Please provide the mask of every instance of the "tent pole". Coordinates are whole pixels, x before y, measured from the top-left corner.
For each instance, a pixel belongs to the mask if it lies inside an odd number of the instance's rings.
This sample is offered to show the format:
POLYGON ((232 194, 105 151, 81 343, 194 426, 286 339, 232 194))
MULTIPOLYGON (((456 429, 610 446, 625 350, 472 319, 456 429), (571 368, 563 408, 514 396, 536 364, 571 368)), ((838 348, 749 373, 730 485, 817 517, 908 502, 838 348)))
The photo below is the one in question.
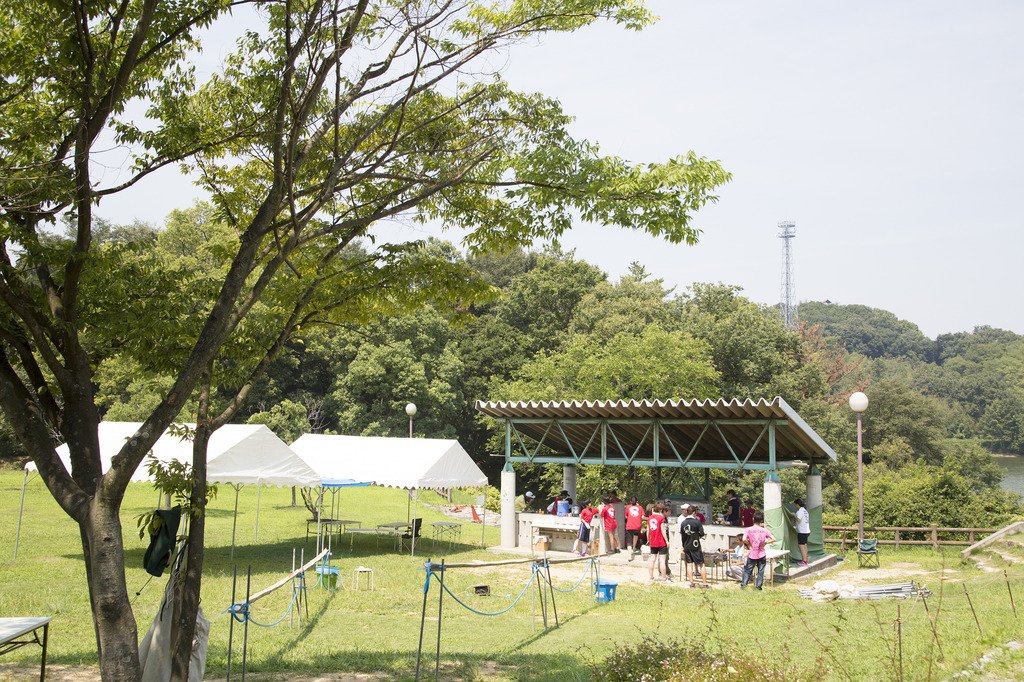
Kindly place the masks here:
MULTIPOLYGON (((410 520, 411 526, 410 524, 411 544, 411 551, 409 555, 414 556, 415 552, 416 536, 415 519, 414 513, 410 520)), ((415 509, 415 503, 418 502, 418 499, 414 499, 414 511, 415 509)), ((410 494, 411 497, 411 491, 410 494)))
POLYGON ((28 469, 24 469, 23 483, 21 491, 21 497, 19 509, 18 521, 14 547, 14 554, 13 558, 17 560, 18 549, 20 538, 20 531, 22 520, 26 486, 29 473, 28 469))
POLYGON ((321 523, 323 504, 323 499, 325 492, 323 485, 321 485, 319 489, 319 493, 317 517, 317 554, 319 554, 322 549, 322 527, 321 523))
POLYGON ((236 541, 237 516, 239 492, 242 484, 234 484, 235 494, 233 521, 231 551, 230 555, 232 563, 234 559, 234 553, 236 541))
POLYGON ((258 541, 259 520, 260 498, 260 483, 258 478, 257 480, 257 498, 256 511, 255 528, 254 541, 258 541))
POLYGON ((411 520, 410 507, 412 498, 411 491, 407 489, 407 523, 412 521, 411 520))

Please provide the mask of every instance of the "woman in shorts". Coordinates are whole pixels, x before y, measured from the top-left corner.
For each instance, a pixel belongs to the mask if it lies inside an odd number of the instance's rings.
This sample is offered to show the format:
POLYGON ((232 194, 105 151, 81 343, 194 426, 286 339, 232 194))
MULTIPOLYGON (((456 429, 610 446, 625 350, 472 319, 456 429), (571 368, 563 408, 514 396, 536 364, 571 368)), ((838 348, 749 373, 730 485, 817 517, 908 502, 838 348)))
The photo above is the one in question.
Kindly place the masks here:
POLYGON ((654 505, 651 515, 647 518, 648 530, 648 540, 651 552, 652 561, 649 567, 650 580, 654 581, 654 569, 657 564, 660 579, 668 581, 667 569, 668 553, 668 543, 664 532, 666 520, 664 515, 666 510, 663 504, 659 503, 654 505))
POLYGON ((573 546, 573 553, 583 556, 587 556, 587 548, 591 541, 591 524, 594 517, 598 511, 592 507, 589 501, 581 502, 580 521, 580 525, 577 538, 573 546), (582 545, 582 549, 576 550, 580 545, 582 545))

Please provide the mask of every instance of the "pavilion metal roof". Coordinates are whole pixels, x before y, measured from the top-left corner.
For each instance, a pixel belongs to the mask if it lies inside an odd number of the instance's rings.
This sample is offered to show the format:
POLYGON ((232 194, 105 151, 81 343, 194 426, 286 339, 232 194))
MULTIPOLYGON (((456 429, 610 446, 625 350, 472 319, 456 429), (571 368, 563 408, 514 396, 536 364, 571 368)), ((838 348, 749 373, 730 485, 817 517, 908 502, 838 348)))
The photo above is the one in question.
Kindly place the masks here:
POLYGON ((770 423, 775 436, 776 460, 818 461, 838 459, 835 451, 780 397, 769 399, 668 400, 477 402, 476 409, 487 416, 509 421, 517 438, 521 434, 544 446, 553 455, 571 456, 580 461, 593 461, 595 424, 605 423, 614 431, 615 448, 630 457, 628 464, 654 466, 654 443, 657 436, 661 461, 676 460, 680 465, 691 466, 699 462, 720 461, 727 464, 741 458, 744 466, 755 465, 760 469, 770 462, 768 427, 770 423))

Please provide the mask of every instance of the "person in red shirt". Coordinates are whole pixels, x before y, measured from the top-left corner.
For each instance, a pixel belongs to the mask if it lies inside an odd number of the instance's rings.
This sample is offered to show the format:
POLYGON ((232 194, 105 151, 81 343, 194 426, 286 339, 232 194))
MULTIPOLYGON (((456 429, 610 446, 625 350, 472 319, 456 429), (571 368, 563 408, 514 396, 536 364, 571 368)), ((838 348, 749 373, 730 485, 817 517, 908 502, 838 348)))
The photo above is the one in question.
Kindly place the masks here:
POLYGON ((649 567, 649 578, 654 581, 654 569, 657 564, 660 579, 667 581, 669 580, 667 573, 668 545, 664 532, 666 520, 664 514, 666 509, 660 502, 654 505, 651 515, 647 520, 648 528, 648 540, 651 551, 652 561, 649 567))
POLYGON ((608 552, 612 553, 620 551, 616 534, 617 528, 616 511, 611 501, 612 497, 606 496, 603 500, 603 507, 601 508, 600 515, 603 520, 603 525, 607 540, 608 552))
POLYGON ((626 524, 625 529, 625 543, 630 552, 629 561, 633 561, 635 555, 639 553, 639 538, 643 525, 643 521, 646 515, 643 506, 639 504, 636 496, 633 496, 625 509, 626 524))
POLYGON ((580 521, 580 526, 577 539, 574 543, 572 551, 580 556, 586 556, 588 546, 591 540, 591 534, 592 520, 597 514, 597 510, 591 505, 589 501, 581 502, 580 521), (582 549, 577 550, 577 546, 582 546, 582 549))
POLYGON ((741 507, 740 513, 741 521, 741 527, 748 528, 754 525, 754 520, 756 509, 748 502, 741 507))

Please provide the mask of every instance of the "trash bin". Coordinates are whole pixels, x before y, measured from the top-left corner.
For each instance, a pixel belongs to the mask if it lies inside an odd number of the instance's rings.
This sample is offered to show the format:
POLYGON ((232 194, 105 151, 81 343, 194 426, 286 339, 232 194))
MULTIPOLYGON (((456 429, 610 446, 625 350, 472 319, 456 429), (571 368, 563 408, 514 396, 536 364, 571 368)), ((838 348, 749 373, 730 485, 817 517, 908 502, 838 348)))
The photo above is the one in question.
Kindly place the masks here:
POLYGON ((596 601, 599 603, 607 603, 615 600, 617 583, 616 581, 601 580, 595 583, 596 593, 596 601))

